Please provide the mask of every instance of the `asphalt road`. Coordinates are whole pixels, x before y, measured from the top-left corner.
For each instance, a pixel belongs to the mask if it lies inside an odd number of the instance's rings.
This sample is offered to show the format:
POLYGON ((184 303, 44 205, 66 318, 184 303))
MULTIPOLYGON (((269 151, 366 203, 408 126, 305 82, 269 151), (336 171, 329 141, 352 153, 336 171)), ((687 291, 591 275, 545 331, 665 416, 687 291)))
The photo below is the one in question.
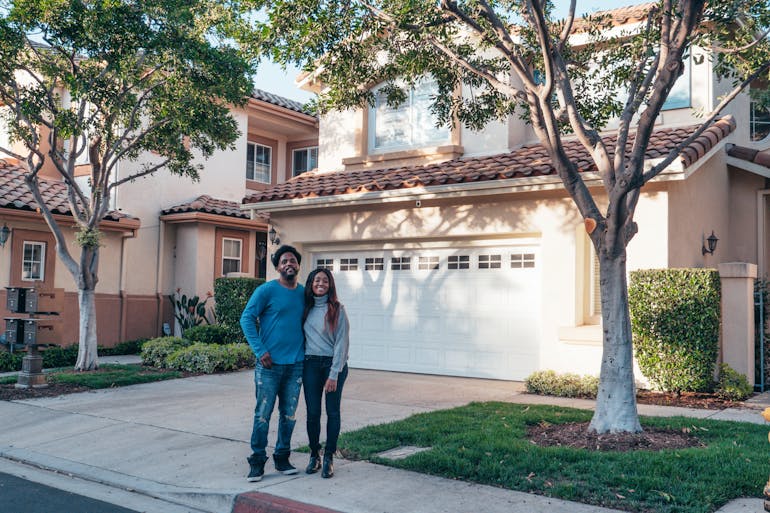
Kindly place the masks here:
POLYGON ((55 488, 27 480, 5 473, 0 473, 0 510, 4 513, 61 513, 65 512, 90 513, 137 513, 136 511, 55 488))

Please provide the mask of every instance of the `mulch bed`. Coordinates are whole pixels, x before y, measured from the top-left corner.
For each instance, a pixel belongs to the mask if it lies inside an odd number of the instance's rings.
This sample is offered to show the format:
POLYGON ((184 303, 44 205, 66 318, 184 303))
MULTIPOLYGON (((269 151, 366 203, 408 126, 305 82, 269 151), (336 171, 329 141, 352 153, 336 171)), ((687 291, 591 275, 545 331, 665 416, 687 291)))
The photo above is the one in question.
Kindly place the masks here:
POLYGON ((671 392, 661 392, 646 390, 637 390, 637 403, 667 406, 674 406, 703 409, 718 410, 728 408, 737 408, 745 406, 742 402, 731 401, 722 399, 715 395, 710 393, 684 392, 678 394, 671 392))
POLYGON ((81 385, 65 384, 50 384, 44 388, 16 388, 14 384, 4 384, 0 386, 0 400, 8 401, 15 400, 19 400, 48 397, 53 397, 66 394, 88 391, 93 389, 81 385))
POLYGON ((553 425, 546 423, 529 427, 529 437, 531 442, 539 446, 563 446, 598 451, 611 451, 624 452, 638 450, 656 451, 700 447, 704 446, 697 437, 682 431, 653 428, 648 427, 641 433, 596 434, 588 432, 588 422, 583 423, 557 424, 553 425))

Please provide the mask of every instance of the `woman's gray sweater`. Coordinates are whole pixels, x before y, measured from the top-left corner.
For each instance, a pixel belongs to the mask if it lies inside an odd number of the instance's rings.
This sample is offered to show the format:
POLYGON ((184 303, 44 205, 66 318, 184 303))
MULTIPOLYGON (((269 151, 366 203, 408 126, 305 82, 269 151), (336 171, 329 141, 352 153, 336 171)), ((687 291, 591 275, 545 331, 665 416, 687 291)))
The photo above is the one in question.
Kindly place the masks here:
POLYGON ((328 306, 328 295, 314 297, 315 301, 314 307, 309 311, 308 316, 304 324, 305 344, 305 354, 309 355, 334 357, 329 374, 329 379, 335 380, 347 361, 349 345, 349 323, 343 304, 339 309, 339 318, 336 329, 333 334, 329 332, 325 324, 325 317, 328 306))

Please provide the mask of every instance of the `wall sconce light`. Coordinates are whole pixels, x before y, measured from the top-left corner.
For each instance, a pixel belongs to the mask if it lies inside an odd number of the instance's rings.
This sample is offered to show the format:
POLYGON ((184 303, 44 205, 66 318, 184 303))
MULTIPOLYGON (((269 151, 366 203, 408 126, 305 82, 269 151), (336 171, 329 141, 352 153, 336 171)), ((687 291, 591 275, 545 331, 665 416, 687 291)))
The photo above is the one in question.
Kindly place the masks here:
POLYGON ((271 227, 270 231, 268 233, 269 239, 272 245, 280 245, 280 238, 277 231, 276 232, 275 227, 271 227))
POLYGON ((719 239, 715 236, 713 229, 710 236, 706 238, 704 237, 702 248, 702 254, 704 255, 709 254, 713 254, 716 248, 719 239))
POLYGON ((2 228, 0 228, 0 247, 4 247, 4 246, 8 239, 11 231, 8 227, 6 223, 5 222, 2 228))

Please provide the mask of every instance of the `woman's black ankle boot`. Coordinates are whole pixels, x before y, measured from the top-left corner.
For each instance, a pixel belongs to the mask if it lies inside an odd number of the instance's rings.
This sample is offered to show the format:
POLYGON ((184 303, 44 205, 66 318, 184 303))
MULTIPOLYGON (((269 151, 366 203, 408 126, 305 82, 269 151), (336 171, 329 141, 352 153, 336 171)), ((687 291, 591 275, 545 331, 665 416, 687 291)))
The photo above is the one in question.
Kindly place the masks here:
POLYGON ((305 470, 306 474, 313 474, 317 472, 321 467, 321 462, 320 457, 318 452, 311 453, 309 462, 305 470))
POLYGON ((324 454, 323 458, 323 462, 321 474, 323 478, 330 478, 334 475, 333 460, 333 454, 324 454))

